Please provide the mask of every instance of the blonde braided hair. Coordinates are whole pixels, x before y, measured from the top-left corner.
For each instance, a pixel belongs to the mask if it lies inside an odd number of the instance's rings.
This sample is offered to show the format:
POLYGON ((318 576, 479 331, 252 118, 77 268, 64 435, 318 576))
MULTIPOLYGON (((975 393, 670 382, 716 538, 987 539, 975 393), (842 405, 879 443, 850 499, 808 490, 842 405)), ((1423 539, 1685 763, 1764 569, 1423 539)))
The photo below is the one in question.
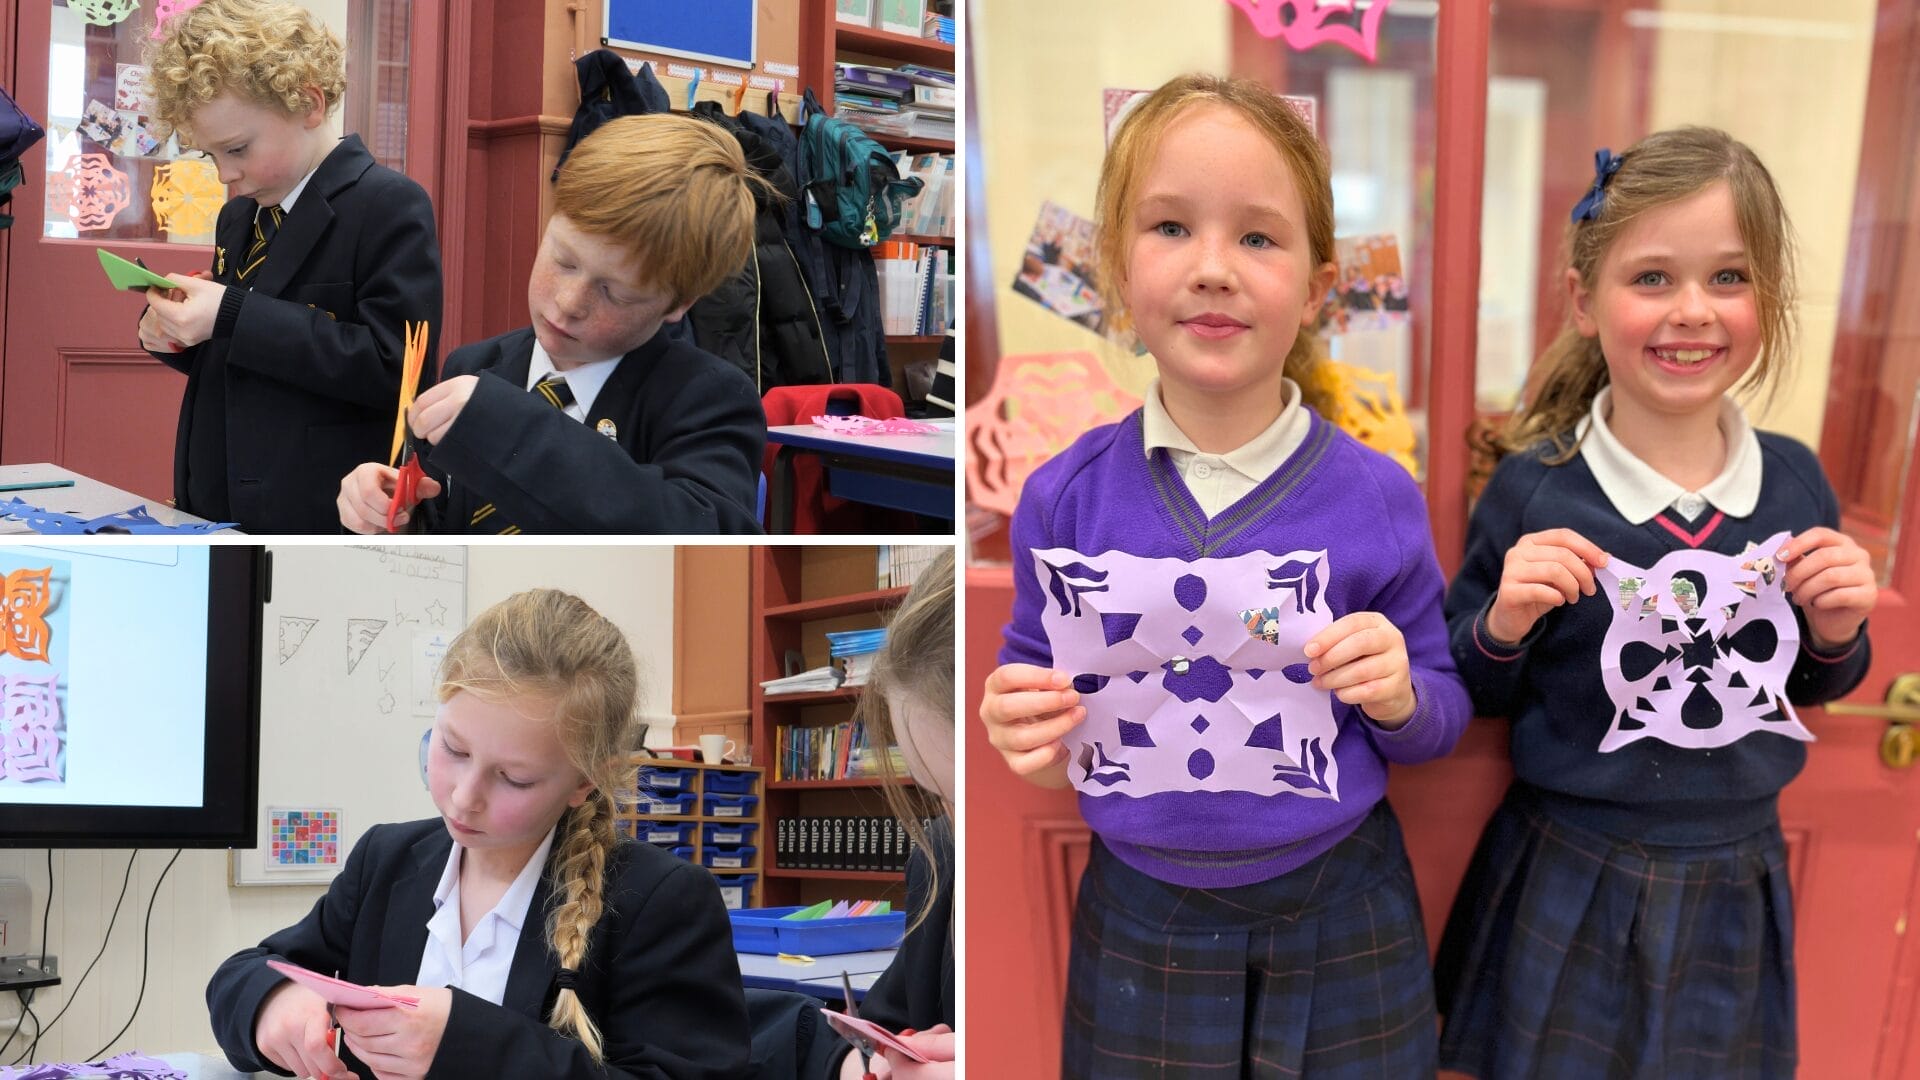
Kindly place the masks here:
MULTIPOLYGON (((591 933, 604 913, 606 859, 617 842, 614 820, 633 734, 639 680, 632 648, 618 628, 576 596, 556 590, 537 589, 513 595, 482 612, 453 640, 443 661, 437 696, 442 703, 463 690, 489 701, 532 699, 550 707, 556 733, 572 765, 595 786, 585 802, 561 816, 553 859, 555 882, 546 927, 547 940, 562 968, 579 972, 586 963, 591 933)), ((604 1059, 600 1033, 573 989, 562 986, 548 1021, 551 1027, 579 1038, 596 1061, 604 1059)))

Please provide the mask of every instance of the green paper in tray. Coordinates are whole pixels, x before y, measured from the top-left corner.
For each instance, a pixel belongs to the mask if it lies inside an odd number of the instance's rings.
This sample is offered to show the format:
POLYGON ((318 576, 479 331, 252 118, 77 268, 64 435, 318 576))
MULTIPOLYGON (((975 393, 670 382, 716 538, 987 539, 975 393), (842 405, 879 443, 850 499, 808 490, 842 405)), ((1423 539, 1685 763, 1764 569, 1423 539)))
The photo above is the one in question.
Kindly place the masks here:
POLYGON ((790 913, 781 917, 783 921, 800 921, 818 919, 833 907, 833 901, 828 900, 790 913))
POLYGON ((171 289, 179 287, 176 283, 140 265, 117 255, 104 248, 98 248, 98 254, 101 265, 115 288, 144 290, 149 287, 171 289))

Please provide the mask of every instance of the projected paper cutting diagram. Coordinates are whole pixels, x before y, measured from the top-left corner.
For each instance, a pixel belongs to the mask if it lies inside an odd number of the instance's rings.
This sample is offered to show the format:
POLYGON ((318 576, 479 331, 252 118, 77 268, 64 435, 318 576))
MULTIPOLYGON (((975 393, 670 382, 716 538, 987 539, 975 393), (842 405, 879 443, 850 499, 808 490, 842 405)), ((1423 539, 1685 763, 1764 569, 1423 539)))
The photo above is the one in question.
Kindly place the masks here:
POLYGON ((1606 753, 1648 737, 1691 750, 1723 747, 1758 731, 1806 741, 1814 739, 1786 699, 1784 688, 1799 647, 1799 628, 1784 589, 1784 576, 1771 558, 1791 536, 1783 531, 1737 556, 1690 550, 1671 553, 1646 570, 1615 559, 1595 573, 1602 595, 1611 606, 1611 622, 1600 653, 1602 678, 1611 702, 1612 720, 1598 750, 1606 753))
POLYGON ((349 619, 347 633, 347 668, 350 675, 357 668, 376 638, 387 625, 387 620, 377 619, 349 619))
POLYGON ((0 581, 3 585, 4 628, 0 630, 0 785, 62 785, 68 779, 70 738, 64 706, 68 596, 72 586, 71 568, 65 560, 20 559, 10 555, 0 562, 0 581))
POLYGON ((52 567, 36 569, 17 569, 6 573, 4 580, 4 603, 5 617, 4 634, 0 634, 0 654, 11 655, 30 661, 47 661, 50 630, 46 615, 51 601, 50 579, 52 567))
POLYGON ((278 648, 279 662, 284 664, 296 654, 318 621, 315 619, 283 615, 279 617, 278 638, 278 648))
POLYGON ((1170 791, 1251 791, 1338 799, 1338 770, 1332 750, 1339 729, 1329 693, 1312 688, 1303 643, 1334 620, 1325 598, 1330 569, 1324 550, 1197 560, 1150 559, 1114 552, 1092 555, 1056 548, 1033 551, 1033 569, 1047 598, 1042 617, 1055 668, 1072 672, 1088 718, 1066 738, 1073 784, 1085 794, 1141 796, 1170 791))

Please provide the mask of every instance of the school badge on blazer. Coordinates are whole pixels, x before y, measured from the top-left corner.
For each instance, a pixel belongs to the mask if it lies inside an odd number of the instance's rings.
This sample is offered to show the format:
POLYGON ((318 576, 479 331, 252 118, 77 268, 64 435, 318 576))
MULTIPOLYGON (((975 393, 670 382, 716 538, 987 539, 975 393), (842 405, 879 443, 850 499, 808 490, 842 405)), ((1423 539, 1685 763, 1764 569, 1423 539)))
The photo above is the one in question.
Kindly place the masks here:
POLYGON ((226 270, 225 254, 224 247, 216 246, 216 266, 215 270, 216 276, 225 274, 226 270))
POLYGON ((596 432, 611 439, 617 439, 617 426, 611 419, 603 418, 596 424, 596 432))

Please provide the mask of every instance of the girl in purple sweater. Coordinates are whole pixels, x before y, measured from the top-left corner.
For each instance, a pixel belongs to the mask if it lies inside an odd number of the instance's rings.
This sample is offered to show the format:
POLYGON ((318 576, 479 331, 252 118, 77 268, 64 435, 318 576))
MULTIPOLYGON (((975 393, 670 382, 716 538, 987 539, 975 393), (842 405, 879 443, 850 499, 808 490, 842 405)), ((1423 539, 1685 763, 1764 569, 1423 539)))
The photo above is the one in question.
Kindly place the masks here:
POLYGON ((1140 411, 1086 435, 1028 479, 1012 528, 1017 598, 997 670, 988 678, 981 712, 993 742, 1017 773, 1042 786, 1074 785, 1096 840, 1078 895, 1069 974, 1063 1074, 1069 1077, 1261 1072, 1314 1077, 1431 1077, 1435 1067, 1435 1023, 1428 955, 1410 868, 1384 795, 1388 762, 1418 763, 1447 753, 1470 713, 1448 652, 1441 580, 1420 492, 1406 471, 1321 418, 1310 325, 1336 274, 1328 161, 1312 130, 1284 100, 1257 83, 1189 74, 1154 91, 1124 121, 1102 165, 1097 239, 1108 311, 1129 322, 1155 358, 1159 377, 1140 411))

